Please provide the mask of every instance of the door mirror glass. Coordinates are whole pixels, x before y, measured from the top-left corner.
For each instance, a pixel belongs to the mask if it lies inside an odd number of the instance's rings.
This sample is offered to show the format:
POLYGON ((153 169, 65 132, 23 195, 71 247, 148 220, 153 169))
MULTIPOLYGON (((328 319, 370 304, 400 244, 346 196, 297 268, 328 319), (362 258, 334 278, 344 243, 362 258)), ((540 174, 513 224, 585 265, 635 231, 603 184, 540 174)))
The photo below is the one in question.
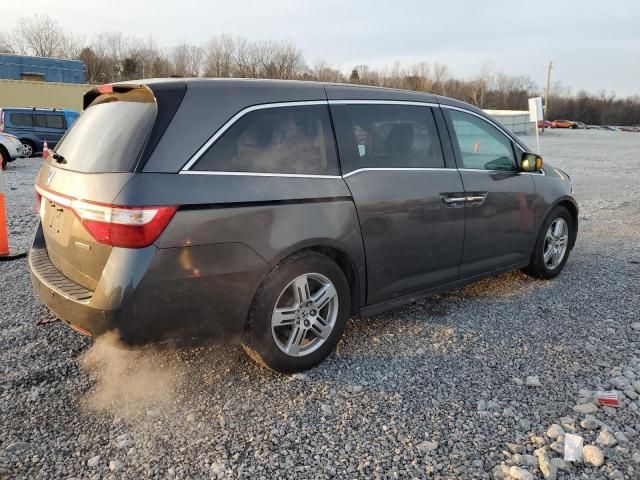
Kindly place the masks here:
POLYGON ((539 155, 525 152, 521 157, 520 166, 521 170, 525 172, 530 172, 539 171, 542 167, 543 163, 543 159, 539 155))

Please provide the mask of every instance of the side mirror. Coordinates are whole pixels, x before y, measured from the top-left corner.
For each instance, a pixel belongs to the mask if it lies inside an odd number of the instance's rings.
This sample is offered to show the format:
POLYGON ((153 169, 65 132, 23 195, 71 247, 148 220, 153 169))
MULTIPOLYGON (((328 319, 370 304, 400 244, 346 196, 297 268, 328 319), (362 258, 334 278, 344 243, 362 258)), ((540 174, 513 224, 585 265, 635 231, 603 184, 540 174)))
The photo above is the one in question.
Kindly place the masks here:
POLYGON ((520 170, 526 172, 530 172, 539 171, 542 167, 543 163, 543 159, 539 155, 525 152, 522 155, 520 162, 520 170))

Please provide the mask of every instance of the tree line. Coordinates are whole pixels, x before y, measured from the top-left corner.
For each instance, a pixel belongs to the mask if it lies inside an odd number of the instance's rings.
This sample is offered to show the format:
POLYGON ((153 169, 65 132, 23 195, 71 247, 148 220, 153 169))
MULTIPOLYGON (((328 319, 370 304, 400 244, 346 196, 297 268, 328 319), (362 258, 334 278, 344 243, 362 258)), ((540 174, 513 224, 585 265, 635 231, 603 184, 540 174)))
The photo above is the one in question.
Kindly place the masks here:
MULTIPOLYGON (((423 62, 408 66, 397 64, 377 69, 366 65, 356 65, 346 73, 325 61, 318 61, 311 65, 305 60, 303 52, 290 41, 253 41, 229 35, 219 35, 202 45, 182 44, 169 48, 160 48, 152 38, 143 39, 125 35, 120 32, 100 32, 89 39, 64 30, 52 17, 35 15, 21 20, 12 31, 0 31, 0 53, 6 53, 82 60, 85 64, 87 82, 94 84, 153 77, 206 77, 291 79, 349 83, 406 89, 450 96, 486 109, 528 110, 528 98, 542 94, 541 90, 530 77, 491 73, 487 67, 470 79, 455 78, 445 64, 423 62)), ((596 94, 580 91, 574 95, 569 89, 556 82, 550 92, 548 119, 565 118, 591 124, 640 125, 640 95, 616 99, 615 94, 602 91, 596 94)))

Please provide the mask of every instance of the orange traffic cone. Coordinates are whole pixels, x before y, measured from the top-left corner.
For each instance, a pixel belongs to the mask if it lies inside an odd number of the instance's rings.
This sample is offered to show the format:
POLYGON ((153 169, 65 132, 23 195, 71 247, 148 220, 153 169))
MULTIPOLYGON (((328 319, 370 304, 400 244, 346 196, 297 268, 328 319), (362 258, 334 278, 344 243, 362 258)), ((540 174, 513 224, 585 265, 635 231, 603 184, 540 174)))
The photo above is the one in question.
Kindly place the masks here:
POLYGON ((0 173, 0 261, 7 260, 12 260, 26 256, 26 252, 18 253, 11 253, 9 250, 5 205, 5 197, 3 192, 2 175, 0 173))
POLYGON ((48 145, 46 140, 45 138, 44 142, 42 154, 42 158, 45 159, 47 159, 49 155, 48 145))
POLYGON ((5 256, 9 254, 8 239, 6 219, 5 208, 4 194, 0 191, 0 256, 5 256))

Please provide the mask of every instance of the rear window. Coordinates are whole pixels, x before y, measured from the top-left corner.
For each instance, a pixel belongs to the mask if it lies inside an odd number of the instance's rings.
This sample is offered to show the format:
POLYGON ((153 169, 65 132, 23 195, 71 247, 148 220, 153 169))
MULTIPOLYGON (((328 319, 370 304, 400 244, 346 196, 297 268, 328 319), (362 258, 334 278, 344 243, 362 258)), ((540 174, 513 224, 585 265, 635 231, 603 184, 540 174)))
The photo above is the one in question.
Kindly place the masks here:
POLYGON ((31 113, 11 113, 10 116, 10 121, 13 125, 18 126, 33 126, 33 119, 31 113))
POLYGON ((246 114, 236 122, 215 142, 194 167, 194 170, 215 171, 319 175, 338 175, 338 169, 336 151, 327 106, 321 105, 267 108, 258 110, 246 114))
POLYGON ((86 173, 132 172, 155 120, 157 109, 153 94, 147 89, 139 88, 122 93, 109 93, 98 96, 81 115, 58 144, 55 150, 58 154, 63 156, 66 162, 55 166, 86 173))

